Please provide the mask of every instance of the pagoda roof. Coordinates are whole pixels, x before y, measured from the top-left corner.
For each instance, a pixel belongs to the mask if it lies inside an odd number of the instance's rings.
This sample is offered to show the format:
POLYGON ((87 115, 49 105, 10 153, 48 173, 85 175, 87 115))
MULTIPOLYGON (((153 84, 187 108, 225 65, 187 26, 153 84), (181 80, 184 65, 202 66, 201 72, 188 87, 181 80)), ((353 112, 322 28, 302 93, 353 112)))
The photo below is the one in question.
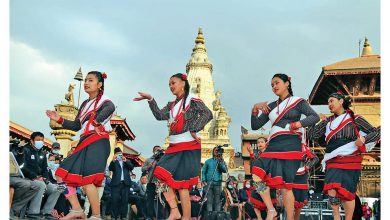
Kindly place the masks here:
MULTIPOLYGON (((355 75, 360 75, 372 78, 372 75, 376 75, 379 77, 381 70, 381 59, 380 55, 376 55, 374 54, 367 38, 365 38, 364 45, 361 56, 341 61, 322 67, 322 71, 311 92, 309 98, 309 103, 313 105, 326 105, 328 97, 333 92, 341 91, 346 94, 351 95, 351 91, 347 86, 355 75)), ((370 102, 380 99, 380 92, 376 94, 377 95, 354 97, 362 100, 370 102)), ((377 86, 374 88, 380 88, 380 80, 377 80, 377 86)))
MULTIPOLYGON (((12 121, 9 121, 9 125, 10 137, 14 139, 15 138, 21 141, 22 142, 29 143, 30 141, 30 137, 33 132, 29 129, 12 121)), ((47 138, 44 138, 44 145, 45 145, 51 148, 53 143, 53 141, 47 138)))
MULTIPOLYGON (((367 55, 363 56, 345 60, 328 65, 324 66, 321 73, 314 86, 310 94, 309 99, 309 103, 313 105, 326 105, 328 96, 333 92, 341 91, 346 94, 350 93, 346 88, 341 81, 349 81, 349 77, 357 75, 379 75, 381 71, 380 59, 380 55, 367 55)), ((369 98, 376 98, 374 97, 366 97, 369 98)))
POLYGON ((349 59, 334 63, 333 64, 327 65, 322 68, 324 73, 327 75, 337 75, 342 74, 340 75, 351 74, 375 74, 380 73, 380 55, 366 55, 368 56, 363 56, 349 59))
POLYGON ((131 159, 135 167, 138 167, 143 166, 143 165, 145 161, 145 159, 142 155, 141 157, 141 153, 140 153, 134 149, 130 147, 125 144, 123 144, 123 154, 126 158, 131 159))
POLYGON ((133 140, 135 139, 135 135, 134 134, 127 123, 126 120, 117 115, 115 115, 110 119, 110 123, 113 129, 115 129, 116 134, 117 132, 117 137, 123 141, 128 140, 133 140))

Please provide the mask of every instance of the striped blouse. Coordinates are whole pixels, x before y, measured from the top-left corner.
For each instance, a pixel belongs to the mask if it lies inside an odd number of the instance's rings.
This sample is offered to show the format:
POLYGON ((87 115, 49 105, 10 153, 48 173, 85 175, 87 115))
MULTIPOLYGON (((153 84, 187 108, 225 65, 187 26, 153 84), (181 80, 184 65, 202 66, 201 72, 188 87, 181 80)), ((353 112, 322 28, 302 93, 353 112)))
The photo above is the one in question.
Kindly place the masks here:
MULTIPOLYGON (((213 116, 209 108, 200 100, 191 100, 190 106, 184 115, 185 122, 184 123, 184 128, 182 132, 178 133, 170 131, 170 135, 176 135, 188 131, 193 132, 197 132, 201 131, 208 122, 212 120, 213 116)), ((165 107, 161 109, 159 108, 155 99, 151 99, 153 100, 149 101, 149 106, 153 114, 157 120, 169 120, 170 109, 173 102, 169 102, 165 107)), ((180 99, 176 99, 175 102, 181 101, 180 99)))
MULTIPOLYGON (((361 116, 355 116, 354 122, 358 130, 366 133, 365 139, 365 143, 374 142, 380 140, 380 129, 374 127, 369 123, 361 116)), ((325 136, 326 129, 327 123, 334 117, 328 117, 327 120, 322 121, 315 126, 311 126, 308 130, 308 138, 312 140, 317 140, 325 136)), ((357 135, 353 126, 351 122, 345 126, 330 139, 333 140, 349 140, 353 141, 357 139, 357 135)))
MULTIPOLYGON (((300 121, 302 127, 307 127, 313 125, 319 121, 320 119, 317 113, 314 111, 306 100, 302 100, 294 107, 289 110, 275 125, 284 128, 288 124, 294 122, 300 121), (304 119, 300 120, 302 114, 306 116, 304 119)), ((251 118, 251 126, 252 130, 257 130, 267 123, 269 120, 268 114, 263 114, 263 113, 258 116, 252 115, 251 118)), ((278 101, 275 101, 267 105, 270 107, 271 111, 275 108, 277 108, 277 103, 283 102, 279 99, 278 101)), ((285 97, 287 98, 291 96, 285 97)))

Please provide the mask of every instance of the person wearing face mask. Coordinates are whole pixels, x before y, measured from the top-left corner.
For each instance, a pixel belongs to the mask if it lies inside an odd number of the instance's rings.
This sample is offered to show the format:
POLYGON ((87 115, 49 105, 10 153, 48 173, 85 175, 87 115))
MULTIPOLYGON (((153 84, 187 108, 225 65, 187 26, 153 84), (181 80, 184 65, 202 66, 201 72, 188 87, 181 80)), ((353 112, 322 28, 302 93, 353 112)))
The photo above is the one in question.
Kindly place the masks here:
POLYGON ((236 220, 241 220, 242 209, 242 205, 239 202, 238 196, 239 192, 237 188, 237 181, 235 177, 234 176, 230 176, 227 181, 223 191, 224 191, 226 199, 226 203, 225 204, 226 210, 230 212, 230 215, 231 219, 236 220))
POLYGON ((243 214, 244 218, 247 219, 254 219, 257 217, 252 204, 250 202, 252 191, 256 188, 252 187, 251 180, 245 180, 243 188, 239 190, 238 197, 239 200, 242 206, 243 214))
POLYGON ((60 196, 60 192, 57 189, 57 185, 50 182, 49 179, 48 165, 45 153, 41 151, 44 145, 44 135, 40 132, 33 132, 30 137, 30 143, 24 146, 24 161, 23 165, 22 170, 26 178, 33 180, 32 184, 38 186, 39 190, 35 197, 31 200, 29 208, 27 214, 27 218, 32 219, 38 219, 42 215, 47 219, 56 219, 50 214, 53 210, 59 196, 60 196), (47 199, 41 210, 42 199, 43 195, 47 196, 47 199))
POLYGON ((123 154, 121 149, 118 147, 114 149, 114 153, 113 158, 109 166, 109 170, 112 172, 111 189, 111 197, 112 201, 111 201, 113 213, 112 219, 116 219, 120 216, 120 219, 125 219, 127 215, 128 211, 128 206, 130 187, 132 183, 129 172, 133 170, 134 166, 131 161, 126 159, 123 154))
POLYGON ((61 148, 59 143, 57 142, 55 142, 52 144, 51 153, 52 154, 56 156, 60 155, 60 152, 61 148))

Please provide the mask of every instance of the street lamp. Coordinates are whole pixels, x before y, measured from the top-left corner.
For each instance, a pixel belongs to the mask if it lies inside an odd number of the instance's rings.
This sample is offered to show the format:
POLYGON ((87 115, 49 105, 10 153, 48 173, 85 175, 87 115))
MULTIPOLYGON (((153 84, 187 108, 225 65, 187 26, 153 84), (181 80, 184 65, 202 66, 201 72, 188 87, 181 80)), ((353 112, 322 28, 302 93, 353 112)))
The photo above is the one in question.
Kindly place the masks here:
POLYGON ((80 82, 79 89, 78 101, 77 110, 79 107, 80 93, 81 87, 81 83, 83 80, 83 75, 81 69, 81 67, 80 67, 74 78, 76 80, 80 82))

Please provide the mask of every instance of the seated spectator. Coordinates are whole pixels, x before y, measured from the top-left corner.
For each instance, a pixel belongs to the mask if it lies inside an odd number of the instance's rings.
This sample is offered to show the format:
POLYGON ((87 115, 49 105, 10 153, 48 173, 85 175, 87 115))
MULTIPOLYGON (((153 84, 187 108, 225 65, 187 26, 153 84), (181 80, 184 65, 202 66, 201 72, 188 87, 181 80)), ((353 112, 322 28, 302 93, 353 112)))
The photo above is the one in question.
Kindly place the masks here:
POLYGON ((51 215, 60 193, 57 189, 57 185, 50 182, 49 180, 49 176, 47 160, 45 152, 41 151, 43 147, 44 143, 44 135, 40 132, 33 132, 30 137, 30 143, 24 146, 24 160, 22 171, 26 178, 32 180, 32 184, 39 188, 37 193, 31 201, 27 213, 27 218, 32 219, 39 219, 41 214, 43 215, 45 219, 56 219, 51 215), (46 200, 41 210, 42 198, 45 194, 46 200))
MULTIPOLYGON (((38 192, 38 187, 32 184, 32 181, 23 177, 21 173, 10 173, 10 186, 13 190, 12 197, 10 203, 10 217, 13 218, 13 216, 20 217, 21 212, 38 192)), ((19 157, 23 155, 23 148, 19 147, 19 143, 18 141, 14 147, 17 149, 10 149, 16 159, 19 155, 19 157)), ((18 162, 16 161, 16 166, 19 166, 18 162)), ((23 156, 20 161, 23 162, 23 156)))
POLYGON ((131 184, 128 197, 130 206, 132 205, 136 205, 137 211, 137 217, 140 218, 140 217, 144 218, 145 216, 143 207, 145 203, 144 198, 139 195, 140 191, 140 186, 136 183, 132 181, 131 184))
POLYGON ((190 194, 191 210, 191 219, 194 220, 198 219, 198 215, 200 216, 199 214, 201 203, 202 198, 201 191, 203 192, 202 184, 201 182, 198 182, 197 186, 193 186, 192 189, 189 194, 190 194), (202 190, 200 190, 201 188, 202 190))
POLYGON ((60 154, 60 152, 61 148, 59 143, 57 142, 53 142, 51 150, 51 154, 53 154, 55 156, 59 156, 60 154))
POLYGON ((240 203, 242 204, 243 210, 243 215, 245 219, 256 219, 257 217, 257 216, 252 205, 252 204, 249 203, 249 200, 251 196, 251 194, 254 189, 254 187, 252 187, 251 182, 250 180, 245 180, 243 188, 239 190, 239 195, 238 195, 240 203))
POLYGON ((231 219, 235 219, 240 220, 241 218, 242 210, 242 206, 239 202, 238 196, 239 192, 238 187, 237 189, 238 183, 235 177, 231 176, 226 183, 226 188, 225 186, 223 191, 224 191, 226 199, 225 205, 225 209, 230 212, 231 219))

